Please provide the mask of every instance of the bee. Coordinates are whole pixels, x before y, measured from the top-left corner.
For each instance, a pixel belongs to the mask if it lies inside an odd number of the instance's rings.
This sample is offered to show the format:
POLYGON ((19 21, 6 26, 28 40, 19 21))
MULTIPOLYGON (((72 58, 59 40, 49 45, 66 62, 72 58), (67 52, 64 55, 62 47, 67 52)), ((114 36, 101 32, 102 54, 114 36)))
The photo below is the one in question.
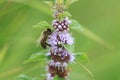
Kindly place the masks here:
POLYGON ((51 46, 51 45, 47 43, 47 41, 48 37, 52 34, 52 30, 50 28, 46 29, 42 34, 42 37, 40 37, 39 44, 40 45, 41 45, 45 50, 47 46, 51 46))

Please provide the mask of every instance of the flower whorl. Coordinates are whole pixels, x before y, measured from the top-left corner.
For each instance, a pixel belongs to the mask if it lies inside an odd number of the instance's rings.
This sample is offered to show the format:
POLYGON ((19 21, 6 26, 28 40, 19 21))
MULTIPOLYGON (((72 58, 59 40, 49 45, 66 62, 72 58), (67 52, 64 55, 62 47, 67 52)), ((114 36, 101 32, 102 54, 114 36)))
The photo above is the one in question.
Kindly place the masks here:
POLYGON ((61 78, 66 79, 67 79, 68 73, 69 71, 67 66, 68 64, 69 63, 74 61, 74 57, 63 45, 67 44, 68 45, 72 45, 74 41, 73 38, 72 38, 70 33, 68 33, 69 29, 69 24, 72 22, 67 18, 69 17, 66 17, 62 20, 53 20, 52 25, 55 30, 53 32, 50 36, 48 40, 47 41, 49 45, 50 43, 51 47, 49 51, 49 54, 48 54, 51 58, 51 59, 48 63, 48 68, 47 66, 48 74, 46 80, 53 80, 56 75, 61 78))

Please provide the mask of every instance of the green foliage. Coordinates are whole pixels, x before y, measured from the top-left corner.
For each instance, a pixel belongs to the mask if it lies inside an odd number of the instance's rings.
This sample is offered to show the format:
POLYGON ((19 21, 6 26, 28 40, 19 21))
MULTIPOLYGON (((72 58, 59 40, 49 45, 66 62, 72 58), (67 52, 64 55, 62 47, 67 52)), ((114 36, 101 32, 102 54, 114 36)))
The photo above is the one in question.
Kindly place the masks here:
POLYGON ((50 7, 53 8, 53 4, 54 2, 60 4, 64 3, 66 8, 70 7, 69 6, 79 0, 52 0, 48 1, 42 1, 50 7))
POLYGON ((33 26, 33 28, 39 27, 40 28, 46 28, 50 27, 50 24, 46 21, 42 21, 33 26))
POLYGON ((66 0, 65 4, 67 8, 72 4, 77 1, 79 0, 66 0))
POLYGON ((89 62, 89 60, 87 54, 83 52, 76 52, 74 51, 75 47, 74 45, 66 45, 62 44, 70 53, 74 54, 77 62, 89 62))
POLYGON ((74 30, 80 32, 78 31, 83 31, 83 29, 79 22, 76 20, 72 20, 72 23, 70 24, 70 28, 74 30))
POLYGON ((38 52, 31 55, 29 59, 24 62, 24 64, 26 64, 32 62, 38 61, 43 63, 46 59, 46 55, 47 51, 45 50, 38 52))
POLYGON ((69 52, 74 53, 74 45, 63 45, 69 52))
POLYGON ((63 19, 63 18, 67 16, 69 17, 73 16, 67 11, 65 11, 64 14, 60 14, 58 17, 63 19))
POLYGON ((87 54, 83 52, 77 52, 79 53, 75 53, 76 60, 78 63, 81 62, 89 62, 89 60, 87 54))
POLYGON ((16 79, 17 80, 37 80, 39 79, 29 77, 23 74, 19 75, 16 79))
POLYGON ((70 0, 70 4, 74 3, 75 2, 79 0, 70 0))
MULTIPOLYGON (((119 77, 120 71, 119 72, 120 64, 119 65, 120 57, 120 35, 119 37, 120 29, 120 9, 119 11, 120 4, 120 0, 100 0, 102 1, 96 0, 92 0, 92 2, 87 0, 79 0, 76 5, 69 9, 74 14, 74 18, 76 18, 80 21, 82 21, 83 25, 88 25, 83 28, 87 28, 82 32, 79 31, 81 30, 76 30, 80 33, 76 33, 76 31, 74 28, 73 33, 76 35, 74 36, 77 40, 77 42, 81 41, 81 46, 79 47, 76 42, 76 44, 75 44, 77 52, 78 52, 80 47, 83 51, 89 52, 90 58, 91 59, 90 66, 87 68, 91 67, 92 72, 95 74, 95 79, 98 80, 115 80, 120 79, 120 75, 119 77), (105 47, 103 43, 98 42, 103 40, 104 43, 109 42, 109 44, 111 44, 111 42, 115 49, 110 49, 105 47), (92 37, 94 36, 89 34, 91 33, 97 36, 96 37, 92 37), (96 39, 98 35, 99 39, 96 39), (92 5, 92 7, 89 6, 92 5)), ((40 66, 31 64, 26 64, 27 68, 24 69, 26 70, 22 70, 14 71, 14 69, 18 67, 22 67, 24 68, 21 63, 26 59, 23 57, 28 57, 30 54, 30 52, 33 53, 37 50, 36 45, 33 45, 36 40, 36 35, 37 37, 39 32, 33 30, 31 27, 35 22, 43 20, 50 20, 50 17, 42 17, 45 16, 50 16, 50 11, 48 7, 41 2, 45 0, 0 0, 0 52, 2 52, 2 50, 6 44, 7 44, 9 48, 7 49, 6 53, 0 53, 0 57, 2 63, 0 63, 0 80, 15 80, 12 78, 16 77, 16 74, 27 73, 27 74, 32 76, 36 76, 43 73, 42 71, 41 64, 40 66), (37 66, 35 67, 30 67, 32 66, 37 66), (1 56, 2 55, 4 55, 4 57, 1 56), (38 73, 34 73, 37 72, 38 70, 38 73)), ((80 69, 80 65, 75 66, 73 65, 74 70, 72 70, 71 76, 71 80, 91 80, 88 75, 86 75, 80 69), (80 72, 81 74, 78 73, 80 72)), ((53 1, 54 3, 54 0, 50 0, 53 1)))
POLYGON ((66 80, 57 76, 55 76, 54 80, 66 80))
POLYGON ((52 8, 53 6, 53 2, 51 1, 43 1, 44 3, 48 5, 48 6, 52 8))
POLYGON ((64 13, 65 16, 71 17, 73 16, 69 13, 71 12, 66 11, 64 13))
MULTIPOLYGON (((32 54, 28 60, 24 61, 24 65, 25 64, 37 61, 42 62, 42 63, 45 62, 46 59, 50 60, 52 58, 48 55, 49 56, 46 56, 47 50, 43 50, 43 51, 38 52, 34 54, 32 54)), ((88 62, 89 60, 87 54, 83 52, 76 52, 78 53, 74 52, 74 45, 63 45, 70 53, 74 53, 75 57, 77 62, 88 62)))

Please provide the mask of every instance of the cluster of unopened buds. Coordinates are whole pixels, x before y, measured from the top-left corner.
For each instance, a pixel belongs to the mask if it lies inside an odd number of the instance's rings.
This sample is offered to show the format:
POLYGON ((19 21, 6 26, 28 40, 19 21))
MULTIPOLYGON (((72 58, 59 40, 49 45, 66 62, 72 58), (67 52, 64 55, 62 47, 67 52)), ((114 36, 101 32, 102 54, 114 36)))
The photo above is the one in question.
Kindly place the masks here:
POLYGON ((68 63, 70 63, 74 61, 74 57, 73 54, 68 51, 63 45, 72 45, 74 42, 74 40, 69 32, 69 26, 71 22, 72 24, 72 21, 67 18, 69 17, 66 17, 62 20, 53 20, 52 25, 54 29, 54 30, 50 36, 49 37, 47 41, 49 45, 51 45, 50 49, 47 55, 48 56, 52 57, 50 58, 52 59, 48 62, 47 71, 48 72, 47 77, 45 80, 53 80, 55 76, 57 76, 64 79, 67 79, 69 71, 68 66, 67 68, 68 63))
POLYGON ((53 22, 53 26, 58 32, 69 31, 69 28, 68 27, 71 22, 68 18, 67 16, 65 19, 61 21, 57 20, 54 20, 53 22))

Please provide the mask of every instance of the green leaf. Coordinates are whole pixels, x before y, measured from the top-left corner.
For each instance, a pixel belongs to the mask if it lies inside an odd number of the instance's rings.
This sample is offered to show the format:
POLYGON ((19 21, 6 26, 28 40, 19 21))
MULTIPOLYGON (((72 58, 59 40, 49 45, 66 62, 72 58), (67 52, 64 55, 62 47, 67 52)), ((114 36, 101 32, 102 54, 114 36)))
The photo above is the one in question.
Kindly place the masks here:
POLYGON ((45 3, 50 7, 52 8, 53 6, 53 2, 51 1, 42 1, 45 3))
POLYGON ((72 4, 77 1, 79 0, 71 0, 70 4, 72 4))
POLYGON ((17 80, 31 80, 28 76, 21 74, 23 75, 19 75, 16 79, 17 80))
POLYGON ((65 11, 64 14, 60 14, 59 17, 62 18, 67 17, 65 16, 71 17, 72 15, 67 11, 65 11))
POLYGON ((32 54, 28 60, 24 61, 24 65, 25 64, 32 62, 39 61, 41 62, 46 60, 45 59, 48 57, 46 55, 47 51, 45 50, 38 52, 34 54, 32 54))
POLYGON ((74 53, 74 45, 64 45, 63 43, 63 45, 69 52, 74 53))
POLYGON ((66 0, 65 4, 67 8, 72 4, 77 1, 79 0, 66 0))
POLYGON ((56 77, 55 75, 54 80, 66 80, 63 78, 61 78, 57 76, 56 77))
POLYGON ((46 21, 42 21, 33 26, 33 28, 39 27, 40 28, 46 28, 50 27, 50 24, 46 21))
POLYGON ((19 75, 16 79, 17 80, 37 80, 39 79, 33 78, 31 78, 23 74, 19 75))
POLYGON ((71 16, 70 12, 66 11, 64 12, 65 16, 71 17, 72 15, 71 16))
POLYGON ((78 52, 80 53, 75 53, 76 61, 79 62, 89 62, 89 60, 87 54, 83 52, 78 52))
POLYGON ((46 56, 48 60, 51 60, 51 56, 49 55, 47 56, 46 56))
POLYGON ((55 0, 55 3, 59 5, 63 4, 64 2, 64 0, 55 0))
POLYGON ((71 17, 72 15, 67 11, 66 11, 63 13, 58 15, 58 18, 62 20, 67 16, 67 17, 71 17))
POLYGON ((72 24, 71 22, 70 27, 71 28, 75 30, 78 30, 83 31, 83 29, 79 22, 76 20, 72 20, 72 24))

